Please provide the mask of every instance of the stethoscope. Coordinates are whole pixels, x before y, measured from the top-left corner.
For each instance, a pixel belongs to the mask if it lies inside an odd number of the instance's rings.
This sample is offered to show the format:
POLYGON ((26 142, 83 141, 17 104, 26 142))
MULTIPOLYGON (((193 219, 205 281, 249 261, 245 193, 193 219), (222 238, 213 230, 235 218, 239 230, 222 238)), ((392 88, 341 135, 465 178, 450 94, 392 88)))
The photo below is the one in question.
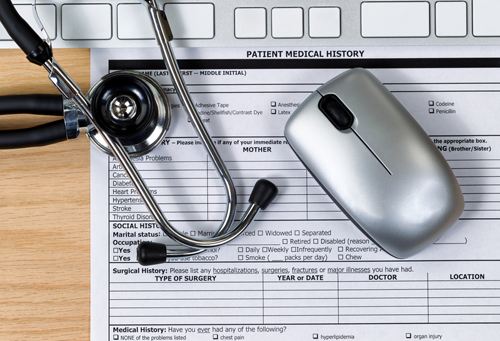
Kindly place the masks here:
MULTIPOLYGON (((137 259, 141 265, 151 265, 166 262, 167 258, 192 256, 230 242, 242 234, 260 211, 266 209, 278 193, 277 186, 265 179, 258 180, 249 198, 250 204, 237 225, 233 226, 237 206, 235 186, 227 169, 203 123, 197 112, 180 72, 170 42, 173 38, 166 15, 158 6, 156 0, 141 0, 148 11, 158 44, 178 96, 188 115, 189 119, 197 133, 224 185, 227 201, 224 216, 214 236, 209 239, 196 239, 179 232, 166 218, 132 161, 131 157, 144 155, 161 143, 168 129, 171 113, 167 98, 159 85, 151 78, 140 73, 119 71, 105 76, 90 89, 87 98, 54 58, 49 38, 43 40, 19 15, 10 1, 0 0, 0 20, 9 34, 27 56, 29 61, 46 69, 49 74, 49 78, 64 97, 47 95, 9 96, 0 100, 0 107, 6 108, 2 113, 27 113, 57 115, 64 116, 64 119, 37 127, 0 133, 0 148, 13 148, 48 144, 78 137, 80 129, 87 129, 87 136, 97 148, 117 159, 133 184, 153 218, 168 237, 183 246, 172 248, 160 243, 143 242, 138 246, 137 259)), ((36 2, 33 6, 36 15, 36 2)))

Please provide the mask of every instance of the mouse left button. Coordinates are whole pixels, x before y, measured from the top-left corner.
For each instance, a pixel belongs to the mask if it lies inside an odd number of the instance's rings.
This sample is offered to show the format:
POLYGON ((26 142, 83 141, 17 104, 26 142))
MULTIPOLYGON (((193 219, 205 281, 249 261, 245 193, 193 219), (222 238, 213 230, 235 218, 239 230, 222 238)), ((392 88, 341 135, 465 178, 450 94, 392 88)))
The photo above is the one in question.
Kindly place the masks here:
POLYGON ((349 129, 352 125, 354 121, 354 117, 350 110, 344 105, 338 97, 332 94, 323 96, 319 102, 318 106, 321 111, 338 130, 344 130, 349 129))

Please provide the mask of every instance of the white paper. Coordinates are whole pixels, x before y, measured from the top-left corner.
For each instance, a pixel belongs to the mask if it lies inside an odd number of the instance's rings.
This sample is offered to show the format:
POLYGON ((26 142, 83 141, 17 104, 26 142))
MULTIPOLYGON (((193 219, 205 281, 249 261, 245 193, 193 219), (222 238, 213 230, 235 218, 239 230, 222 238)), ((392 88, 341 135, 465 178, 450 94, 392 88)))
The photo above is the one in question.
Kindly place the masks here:
MULTIPOLYGON (((260 178, 268 178, 279 187, 280 194, 272 205, 258 216, 245 234, 230 244, 194 257, 149 267, 139 266, 135 257, 137 242, 143 240, 171 243, 151 219, 144 206, 135 202, 137 198, 116 161, 92 148, 92 340, 411 340, 498 340, 500 333, 500 138, 499 133, 500 71, 497 67, 500 48, 392 48, 364 47, 344 49, 328 48, 308 49, 176 49, 192 97, 236 183, 241 215, 254 182, 260 178), (317 87, 354 65, 366 67, 388 87, 423 127, 443 153, 457 176, 466 200, 465 210, 458 222, 435 243, 410 259, 398 260, 386 254, 353 225, 331 201, 307 172, 285 141, 282 130, 290 114, 317 87)), ((161 58, 157 49, 131 50, 92 50, 92 81, 118 68, 134 67, 153 76, 168 91, 173 111, 172 125, 163 144, 149 154, 136 160, 137 167, 156 196, 167 218, 183 233, 204 238, 217 229, 224 208, 225 198, 217 176, 176 98, 165 70, 152 68, 161 58)))

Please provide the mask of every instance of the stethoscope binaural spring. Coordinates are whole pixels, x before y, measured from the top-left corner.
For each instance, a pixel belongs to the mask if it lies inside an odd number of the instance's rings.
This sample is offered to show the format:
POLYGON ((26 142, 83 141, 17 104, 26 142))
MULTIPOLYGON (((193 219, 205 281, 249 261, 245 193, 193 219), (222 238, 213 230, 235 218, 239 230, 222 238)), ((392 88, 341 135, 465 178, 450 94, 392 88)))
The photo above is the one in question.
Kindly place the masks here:
MULTIPOLYGON (((9 34, 27 56, 30 62, 44 67, 49 74, 49 78, 65 98, 64 123, 66 138, 77 137, 79 129, 86 128, 89 139, 100 150, 116 157, 136 189, 154 219, 167 236, 182 246, 172 248, 160 243, 144 242, 139 245, 137 255, 138 262, 145 266, 164 262, 171 257, 185 257, 201 253, 210 248, 219 247, 233 240, 243 233, 261 209, 266 209, 279 192, 274 184, 264 179, 257 181, 249 199, 250 204, 237 225, 233 226, 237 206, 235 186, 229 173, 202 121, 198 114, 179 70, 170 42, 173 38, 165 12, 159 9, 156 0, 141 0, 148 11, 160 50, 178 96, 188 115, 190 121, 213 163, 224 186, 227 200, 225 213, 221 222, 213 237, 209 239, 198 239, 185 235, 174 228, 164 215, 154 197, 131 160, 130 156, 138 156, 150 151, 164 139, 170 120, 170 108, 167 97, 153 79, 133 72, 118 72, 105 76, 92 88, 87 97, 54 59, 51 46, 39 36, 19 15, 10 1, 2 0, 0 4, 0 20, 9 34)), ((63 123, 59 123, 57 139, 46 138, 41 144, 57 142, 65 139, 61 132, 63 123)), ((28 144, 9 144, 9 137, 5 146, 1 146, 2 139, 0 135, 0 147, 11 148, 37 145, 36 142, 28 144)), ((38 135, 34 131, 26 132, 10 131, 10 137, 21 134, 38 135)))

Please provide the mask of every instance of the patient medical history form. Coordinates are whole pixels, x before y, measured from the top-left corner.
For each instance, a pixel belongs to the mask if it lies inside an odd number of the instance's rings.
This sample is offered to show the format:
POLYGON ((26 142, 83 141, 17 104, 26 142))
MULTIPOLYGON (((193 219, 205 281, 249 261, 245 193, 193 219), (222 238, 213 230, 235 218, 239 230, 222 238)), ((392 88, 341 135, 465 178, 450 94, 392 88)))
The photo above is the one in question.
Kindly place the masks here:
MULTIPOLYGON (((254 183, 262 177, 273 181, 279 188, 279 196, 236 241, 186 259, 173 259, 164 264, 145 267, 136 262, 136 246, 142 241, 156 241, 174 245, 157 226, 116 159, 92 149, 92 340, 302 340, 499 340, 500 331, 500 151, 500 48, 457 48, 365 47, 358 49, 321 48, 315 49, 216 49, 176 49, 179 64, 195 104, 235 182, 241 216, 254 183), (301 102, 321 85, 347 69, 361 66, 375 74, 414 116, 446 158, 459 181, 467 204, 459 221, 436 242, 410 259, 395 259, 384 252, 352 224, 315 181, 294 154, 283 135, 284 124, 301 102)), ((168 94, 172 111, 172 125, 161 145, 148 154, 133 160, 167 217, 178 230, 192 237, 209 238, 216 230, 225 209, 225 195, 217 174, 182 109, 157 48, 132 50, 92 49, 92 82, 116 70, 134 70, 154 77, 168 94)), ((343 146, 321 146, 326 150, 343 146)))

